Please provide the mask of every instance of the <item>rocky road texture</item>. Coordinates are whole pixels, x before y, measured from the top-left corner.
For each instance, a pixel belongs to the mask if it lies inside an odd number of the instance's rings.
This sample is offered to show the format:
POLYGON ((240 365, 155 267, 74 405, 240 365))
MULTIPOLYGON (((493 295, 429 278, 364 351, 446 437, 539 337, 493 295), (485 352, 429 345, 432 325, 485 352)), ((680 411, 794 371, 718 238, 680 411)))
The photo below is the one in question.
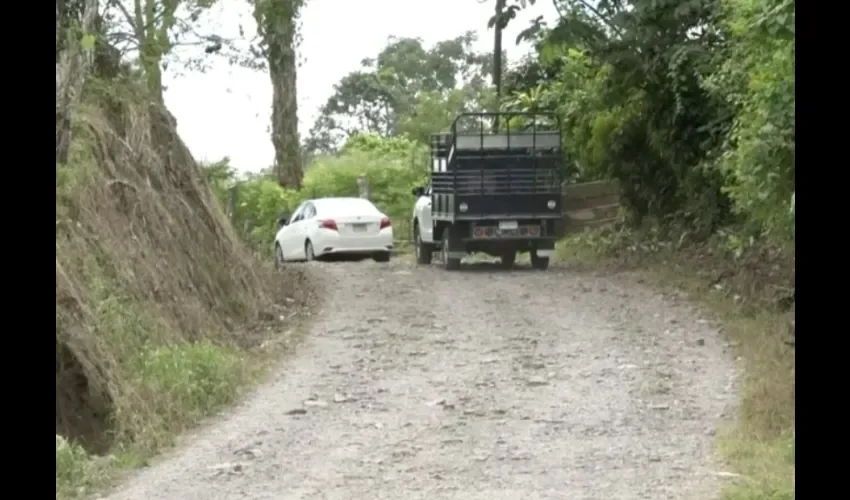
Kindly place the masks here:
POLYGON ((189 437, 173 454, 127 481, 110 499, 157 500, 291 499, 366 500, 704 499, 717 497, 723 470, 712 457, 715 428, 734 413, 736 371, 717 330, 686 305, 657 292, 620 280, 574 275, 563 269, 503 271, 483 264, 457 272, 414 267, 400 260, 389 265, 370 262, 310 264, 310 271, 323 281, 326 298, 307 340, 270 381, 230 415, 189 437))

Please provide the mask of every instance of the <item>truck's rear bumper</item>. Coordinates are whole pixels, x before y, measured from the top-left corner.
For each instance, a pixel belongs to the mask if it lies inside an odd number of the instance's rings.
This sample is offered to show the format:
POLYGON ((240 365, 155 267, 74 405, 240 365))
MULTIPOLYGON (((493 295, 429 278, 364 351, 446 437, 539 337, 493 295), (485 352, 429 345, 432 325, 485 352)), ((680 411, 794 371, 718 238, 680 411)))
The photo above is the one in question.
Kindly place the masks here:
POLYGON ((461 240, 466 243, 472 242, 479 243, 494 243, 514 241, 521 241, 535 243, 542 242, 553 243, 559 239, 557 236, 551 236, 553 235, 535 237, 523 236, 492 237, 482 238, 466 237, 461 240))
POLYGON ((494 214, 470 214, 456 213, 454 214, 441 214, 448 217, 456 221, 472 221, 485 220, 489 221, 496 220, 521 220, 525 221, 536 220, 563 220, 563 214, 541 213, 520 213, 514 214, 510 213, 494 214))

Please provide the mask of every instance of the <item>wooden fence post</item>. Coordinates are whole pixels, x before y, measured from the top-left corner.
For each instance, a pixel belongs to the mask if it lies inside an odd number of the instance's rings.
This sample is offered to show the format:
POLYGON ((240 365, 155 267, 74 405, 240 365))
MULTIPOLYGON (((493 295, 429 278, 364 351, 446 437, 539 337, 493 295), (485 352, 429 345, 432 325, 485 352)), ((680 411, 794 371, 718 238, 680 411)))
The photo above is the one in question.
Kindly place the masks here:
POLYGON ((357 180, 357 185, 360 198, 369 199, 369 185, 367 180, 365 174, 361 174, 357 180))

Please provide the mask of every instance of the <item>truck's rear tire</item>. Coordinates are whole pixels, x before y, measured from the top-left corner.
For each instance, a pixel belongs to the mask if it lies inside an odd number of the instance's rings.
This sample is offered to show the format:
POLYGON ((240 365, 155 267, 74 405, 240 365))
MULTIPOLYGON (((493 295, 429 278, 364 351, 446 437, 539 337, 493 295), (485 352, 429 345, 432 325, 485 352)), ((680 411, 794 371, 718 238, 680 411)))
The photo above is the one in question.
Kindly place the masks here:
POLYGON ((549 257, 539 257, 536 250, 532 250, 530 253, 531 264, 534 269, 544 270, 548 269, 550 261, 549 257))
POLYGON ((449 258, 449 252, 451 248, 451 227, 448 227, 443 230, 441 241, 441 249, 442 265, 445 270, 456 270, 460 268, 461 264, 461 258, 449 258))
POLYGON ((431 245, 422 241, 418 224, 414 225, 414 248, 416 259, 416 263, 420 265, 430 265, 432 260, 432 255, 433 249, 431 245))
POLYGON ((514 250, 510 251, 506 251, 501 253, 500 257, 501 263, 501 267, 506 269, 510 269, 514 266, 517 256, 517 252, 514 250))

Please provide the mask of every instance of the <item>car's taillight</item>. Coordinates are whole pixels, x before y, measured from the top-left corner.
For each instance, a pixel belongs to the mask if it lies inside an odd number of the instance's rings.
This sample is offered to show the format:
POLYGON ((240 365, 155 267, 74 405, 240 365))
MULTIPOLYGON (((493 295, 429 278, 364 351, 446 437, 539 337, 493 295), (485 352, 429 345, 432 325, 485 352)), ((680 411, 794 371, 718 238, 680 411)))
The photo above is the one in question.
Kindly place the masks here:
POLYGON ((328 219, 320 221, 319 226, 321 228, 337 231, 338 227, 336 223, 333 219, 328 219))
POLYGON ((381 219, 380 224, 380 229, 385 229, 383 228, 391 227, 391 219, 387 217, 385 217, 381 219))

